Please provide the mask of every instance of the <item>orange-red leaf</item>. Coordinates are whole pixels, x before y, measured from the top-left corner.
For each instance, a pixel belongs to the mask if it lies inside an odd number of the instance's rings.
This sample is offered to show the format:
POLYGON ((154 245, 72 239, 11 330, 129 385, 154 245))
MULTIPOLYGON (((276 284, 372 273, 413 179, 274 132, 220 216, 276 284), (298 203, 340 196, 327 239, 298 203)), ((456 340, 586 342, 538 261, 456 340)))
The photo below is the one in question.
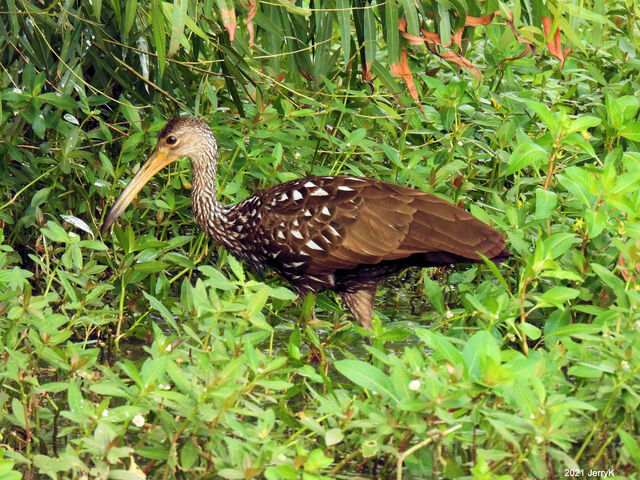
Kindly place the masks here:
POLYGON ((561 68, 562 68, 567 57, 571 50, 570 48, 562 49, 561 36, 561 32, 559 27, 557 27, 552 37, 550 37, 552 20, 548 17, 543 17, 542 22, 545 35, 549 40, 547 43, 547 47, 550 53, 561 61, 561 68))
POLYGON ((467 16, 465 24, 467 26, 475 27, 489 24, 493 19, 495 15, 495 12, 488 15, 480 17, 467 16))
POLYGON ((512 13, 508 19, 503 17, 507 25, 511 30, 517 41, 522 44, 525 44, 526 46, 525 50, 519 55, 512 57, 506 58, 500 61, 499 68, 502 68, 504 62, 509 61, 515 60, 523 57, 530 52, 532 52, 532 55, 536 55, 536 49, 534 44, 530 41, 526 39, 519 35, 517 30, 514 24, 513 17, 512 13))
POLYGON ((257 2, 254 0, 249 0, 248 2, 249 10, 246 21, 246 24, 249 35, 249 46, 254 46, 254 41, 255 35, 253 26, 252 21, 256 14, 257 2))
POLYGON ((417 89, 413 80, 413 76, 408 64, 407 53, 403 47, 401 56, 397 64, 390 65, 390 71, 395 76, 400 76, 405 82, 410 95, 418 104, 418 105, 424 116, 425 112, 419 102, 419 97, 417 89))
POLYGON ((477 78, 479 82, 482 82, 482 77, 480 73, 476 67, 467 59, 458 53, 453 50, 449 49, 444 53, 437 52, 436 48, 432 43, 428 43, 427 47, 432 53, 445 60, 456 64, 465 69, 469 71, 477 78))
POLYGON ((621 268, 621 273, 624 280, 628 282, 631 278, 631 282, 635 282, 637 277, 636 277, 635 273, 640 273, 640 262, 637 262, 635 266, 635 271, 628 268, 623 256, 620 252, 618 264, 621 268))
POLYGON ((236 17, 235 13, 235 9, 232 7, 228 9, 221 9, 221 17, 225 28, 228 32, 230 41, 233 42, 234 40, 235 29, 237 25, 236 17))

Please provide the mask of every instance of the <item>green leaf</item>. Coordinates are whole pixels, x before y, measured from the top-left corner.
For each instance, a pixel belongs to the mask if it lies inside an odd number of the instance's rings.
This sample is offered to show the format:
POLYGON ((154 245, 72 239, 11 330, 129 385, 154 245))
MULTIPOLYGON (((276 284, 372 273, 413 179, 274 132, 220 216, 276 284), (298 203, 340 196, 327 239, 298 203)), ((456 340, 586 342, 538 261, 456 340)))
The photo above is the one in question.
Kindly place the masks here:
POLYGON ((619 430, 618 433, 625 449, 626 449, 636 465, 640 465, 640 447, 637 442, 630 434, 623 430, 619 430))
POLYGON ((387 0, 385 7, 385 35, 387 44, 388 60, 389 65, 394 65, 398 63, 400 58, 400 38, 398 18, 398 6, 395 0, 387 0))
POLYGON ((342 43, 342 49, 345 62, 348 62, 350 58, 351 38, 351 5, 349 0, 337 0, 336 4, 338 11, 336 12, 339 26, 342 43))
POLYGON ((621 108, 614 97, 607 93, 605 103, 606 107, 607 115, 611 124, 614 129, 618 130, 622 127, 623 123, 623 113, 621 108))
POLYGON ((333 463, 333 459, 324 455, 323 451, 318 448, 312 451, 304 464, 304 468, 305 472, 315 472, 322 469, 329 467, 333 463))
POLYGON ((166 63, 166 36, 165 21, 162 9, 162 0, 151 0, 151 15, 153 36, 155 45, 155 50, 158 60, 158 82, 162 79, 166 63))
POLYGON ((544 125, 551 131, 554 136, 557 136, 559 132, 559 127, 558 123, 551 112, 545 104, 535 101, 528 101, 524 103, 528 106, 527 107, 534 111, 538 116, 544 125))
POLYGON ((436 282, 428 278, 424 274, 423 280, 427 296, 432 305, 441 316, 443 316, 445 312, 444 298, 442 292, 440 285, 436 282))
POLYGON ((166 269, 168 265, 167 263, 160 261, 149 261, 145 262, 137 263, 134 266, 134 270, 138 272, 145 273, 155 273, 160 272, 166 269))
POLYGON ((340 360, 335 362, 336 369, 347 378, 354 383, 362 387, 392 399, 397 404, 398 400, 393 391, 390 379, 379 369, 369 364, 359 360, 345 359, 347 360, 340 360))
POLYGON ((599 187, 596 179, 589 173, 581 167, 570 167, 565 169, 565 173, 556 175, 556 177, 561 185, 577 199, 581 200, 586 207, 590 208, 593 206, 599 187))
POLYGON ((403 17, 407 19, 407 29, 408 33, 417 35, 420 34, 419 25, 419 20, 418 15, 417 6, 415 2, 411 0, 401 0, 402 5, 403 9, 403 17))
POLYGON ((531 339, 536 340, 541 337, 542 331, 537 327, 531 324, 525 322, 517 324, 518 329, 525 333, 527 337, 531 339))
POLYGON ((623 307, 628 308, 628 302, 626 292, 626 285, 624 281, 602 265, 593 262, 591 264, 591 268, 596 274, 615 294, 617 299, 623 307))
POLYGON ((148 301, 154 309, 158 311, 161 315, 173 329, 177 332, 181 332, 173 316, 169 311, 158 299, 144 291, 143 290, 143 294, 148 301))
POLYGON ((557 337, 575 336, 586 335, 598 332, 603 328, 600 326, 588 324, 572 324, 559 327, 555 330, 549 331, 545 331, 545 336, 548 337, 552 336, 557 337))
POLYGON ((533 142, 527 142, 525 143, 521 143, 511 155, 508 163, 508 167, 504 175, 510 175, 524 168, 532 165, 537 168, 539 163, 548 158, 548 153, 544 148, 533 142))
POLYGON ((579 290, 567 287, 559 286, 551 288, 543 293, 544 294, 538 296, 538 300, 543 304, 539 306, 554 306, 564 311, 564 303, 579 296, 579 290))
POLYGON ((606 366, 601 364, 597 365, 580 362, 579 364, 573 366, 568 369, 568 374, 584 378, 599 378, 606 373, 613 374, 614 370, 606 366))
POLYGON ((332 428, 325 433, 325 442, 326 446, 330 446, 338 444, 344 439, 344 434, 340 428, 332 428))
POLYGON ((104 251, 108 250, 108 247, 102 242, 98 240, 82 240, 78 242, 78 246, 92 250, 100 251, 104 251))
POLYGON ((138 2, 135 0, 126 0, 125 8, 125 12, 124 19, 122 27, 122 36, 123 40, 127 38, 134 23, 136 15, 138 11, 138 2))
POLYGON ((572 120, 568 126, 564 130, 566 135, 574 132, 583 131, 596 126, 600 124, 603 121, 599 118, 592 116, 585 115, 572 120))
POLYGON ((366 62, 368 71, 371 67, 375 61, 377 45, 375 18, 371 6, 366 6, 363 12, 364 28, 364 41, 366 62))
POLYGON ((48 93, 43 93, 38 95, 37 98, 47 103, 59 108, 69 111, 79 108, 79 103, 68 95, 64 95, 57 93, 50 92, 48 93))
POLYGON ((254 316, 263 309, 268 299, 270 288, 266 285, 257 292, 251 295, 247 307, 247 311, 250 316, 254 316))
POLYGON ((445 336, 438 332, 434 332, 423 328, 416 328, 415 331, 416 335, 430 348, 448 362, 453 365, 458 365, 463 362, 463 358, 458 350, 445 336))
POLYGON ((39 190, 34 194, 31 200, 30 205, 32 207, 38 207, 44 203, 48 198, 51 191, 52 187, 47 187, 39 190))
POLYGON ((629 121, 635 118, 637 113, 640 106, 640 101, 635 96, 631 95, 626 95, 617 99, 618 104, 621 108, 623 113, 623 117, 625 122, 629 121))
POLYGON ((42 233, 50 240, 54 242, 65 243, 69 243, 69 237, 67 232, 58 224, 52 221, 47 221, 46 226, 41 229, 42 233))
MULTIPOLYGON (((168 18, 170 20, 171 28, 170 44, 167 55, 171 57, 177 52, 180 45, 180 39, 183 37, 189 3, 187 0, 175 0, 173 3, 163 2, 163 7, 166 6, 173 7, 173 10, 168 18)), ((168 9, 170 12, 171 8, 168 9)))
POLYGON ((555 192, 550 191, 539 188, 536 191, 536 198, 535 215, 538 220, 543 220, 549 217, 555 208, 557 204, 557 196, 555 192))
POLYGON ((640 122, 629 122, 625 123, 619 131, 619 135, 635 142, 640 142, 640 122))
POLYGON ((481 374, 481 364, 489 360, 499 365, 501 361, 501 353, 500 348, 495 338, 487 330, 481 330, 472 335, 464 346, 462 354, 467 367, 468 376, 471 381, 476 381, 481 374))

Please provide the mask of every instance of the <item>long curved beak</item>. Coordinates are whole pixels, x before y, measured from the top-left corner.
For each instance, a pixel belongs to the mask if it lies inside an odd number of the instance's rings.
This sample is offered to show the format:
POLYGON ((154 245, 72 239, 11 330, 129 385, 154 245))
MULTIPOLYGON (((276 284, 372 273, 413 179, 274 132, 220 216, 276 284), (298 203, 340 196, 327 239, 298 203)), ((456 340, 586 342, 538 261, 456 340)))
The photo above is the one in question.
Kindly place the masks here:
POLYGON ((122 192, 115 202, 105 219, 100 231, 103 236, 111 226, 133 200, 137 194, 150 179, 159 171, 177 158, 166 153, 155 150, 154 151, 139 171, 122 192))

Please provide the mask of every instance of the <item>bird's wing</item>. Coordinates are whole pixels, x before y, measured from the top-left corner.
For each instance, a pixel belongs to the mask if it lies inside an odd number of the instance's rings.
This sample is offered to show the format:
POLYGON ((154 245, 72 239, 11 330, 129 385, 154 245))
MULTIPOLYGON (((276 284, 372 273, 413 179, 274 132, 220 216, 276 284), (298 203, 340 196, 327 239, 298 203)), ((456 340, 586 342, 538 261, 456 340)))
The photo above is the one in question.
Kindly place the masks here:
POLYGON ((260 226, 256 231, 255 243, 261 245, 266 262, 284 275, 297 270, 305 276, 314 276, 325 280, 334 271, 351 269, 361 265, 371 265, 387 260, 397 260, 419 253, 448 253, 444 262, 471 260, 480 260, 477 251, 492 257, 504 248, 504 242, 500 234, 465 211, 450 203, 428 194, 390 183, 358 177, 341 176, 337 177, 315 177, 291 181, 259 192, 262 202, 260 226))

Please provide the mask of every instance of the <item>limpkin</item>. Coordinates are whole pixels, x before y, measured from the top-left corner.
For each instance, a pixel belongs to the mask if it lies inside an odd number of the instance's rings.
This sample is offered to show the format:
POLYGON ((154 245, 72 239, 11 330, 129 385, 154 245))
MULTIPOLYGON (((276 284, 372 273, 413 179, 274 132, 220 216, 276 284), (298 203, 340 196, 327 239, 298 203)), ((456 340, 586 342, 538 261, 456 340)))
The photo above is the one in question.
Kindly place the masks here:
POLYGON ((218 155, 216 139, 206 122, 191 118, 176 118, 169 121, 160 133, 156 146, 150 157, 120 195, 105 219, 101 232, 105 233, 145 184, 162 168, 181 157, 190 157, 193 177, 192 207, 199 225, 210 237, 258 271, 268 267, 286 279, 300 295, 331 289, 340 295, 361 326, 370 330, 377 282, 409 267, 439 266, 457 263, 480 263, 482 254, 495 262, 505 260, 511 253, 506 249, 503 235, 460 208, 433 195, 384 181, 347 175, 300 178, 267 188, 234 205, 221 205, 216 198, 216 180, 218 155))

